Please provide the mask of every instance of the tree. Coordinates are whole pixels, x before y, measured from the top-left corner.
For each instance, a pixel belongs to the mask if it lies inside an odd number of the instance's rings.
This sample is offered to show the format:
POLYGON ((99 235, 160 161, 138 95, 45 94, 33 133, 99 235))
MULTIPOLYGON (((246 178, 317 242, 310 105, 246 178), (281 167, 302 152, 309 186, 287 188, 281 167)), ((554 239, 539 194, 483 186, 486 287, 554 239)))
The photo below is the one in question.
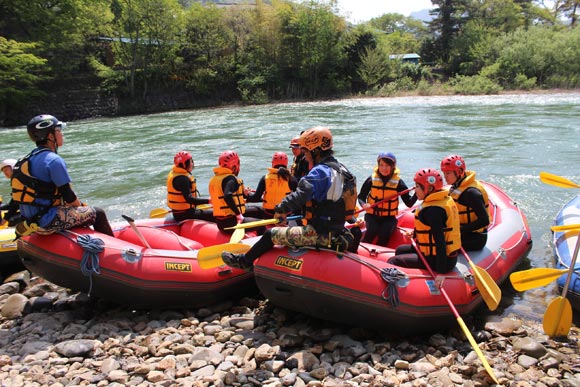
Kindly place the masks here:
POLYGON ((169 76, 175 66, 175 53, 178 49, 178 36, 182 29, 183 21, 183 10, 176 0, 113 0, 112 7, 115 17, 113 24, 115 28, 113 47, 115 51, 120 69, 125 72, 128 95, 135 98, 138 84, 143 98, 147 95, 150 82, 157 86, 161 86, 165 81, 169 81, 169 76))
POLYGON ((468 18, 467 10, 470 0, 431 0, 435 8, 429 13, 434 17, 432 21, 428 23, 430 32, 432 33, 431 39, 425 43, 428 46, 424 48, 426 55, 422 55, 430 60, 435 61, 446 68, 448 75, 453 71, 448 67, 451 50, 454 41, 460 32, 463 25, 467 22, 468 18))
POLYGON ((31 53, 35 48, 35 44, 31 43, 20 43, 0 36, 0 116, 6 116, 7 113, 13 113, 20 111, 25 101, 31 97, 40 95, 41 93, 37 88, 37 83, 43 79, 40 71, 47 60, 39 58, 31 53))
POLYGON ((385 79, 389 71, 389 65, 385 56, 380 50, 367 47, 361 58, 361 64, 358 70, 358 73, 369 89, 380 85, 385 79))

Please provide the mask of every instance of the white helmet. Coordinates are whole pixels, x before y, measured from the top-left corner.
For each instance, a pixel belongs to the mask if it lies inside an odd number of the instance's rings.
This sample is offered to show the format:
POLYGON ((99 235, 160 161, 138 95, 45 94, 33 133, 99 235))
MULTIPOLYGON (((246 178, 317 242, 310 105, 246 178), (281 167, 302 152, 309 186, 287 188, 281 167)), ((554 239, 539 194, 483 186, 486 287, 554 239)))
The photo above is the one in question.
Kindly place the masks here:
POLYGON ((0 172, 4 167, 9 166, 12 168, 13 168, 17 161, 16 159, 6 159, 1 162, 0 163, 0 172))

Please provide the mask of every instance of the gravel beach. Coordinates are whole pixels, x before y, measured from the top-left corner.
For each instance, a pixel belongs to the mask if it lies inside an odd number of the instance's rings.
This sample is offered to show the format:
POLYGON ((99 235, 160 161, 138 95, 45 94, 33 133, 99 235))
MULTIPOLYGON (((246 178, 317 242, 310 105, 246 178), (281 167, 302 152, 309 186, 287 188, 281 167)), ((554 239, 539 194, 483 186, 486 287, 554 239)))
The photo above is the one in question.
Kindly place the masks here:
MULTIPOLYGON (((38 386, 218 386, 270 387, 303 386, 490 386, 494 384, 458 325, 447 331, 418 336, 389 331, 388 327, 381 333, 354 327, 345 327, 273 306, 259 295, 229 301, 195 310, 135 310, 103 301, 93 300, 83 293, 73 293, 23 271, 8 278, 0 288, 0 380, 3 387, 38 386)), ((494 316, 488 321, 477 321, 471 316, 462 316, 501 384, 507 386, 565 386, 580 387, 580 330, 574 325, 568 336, 554 340, 543 334, 541 322, 525 321, 516 316, 502 317, 494 316)))

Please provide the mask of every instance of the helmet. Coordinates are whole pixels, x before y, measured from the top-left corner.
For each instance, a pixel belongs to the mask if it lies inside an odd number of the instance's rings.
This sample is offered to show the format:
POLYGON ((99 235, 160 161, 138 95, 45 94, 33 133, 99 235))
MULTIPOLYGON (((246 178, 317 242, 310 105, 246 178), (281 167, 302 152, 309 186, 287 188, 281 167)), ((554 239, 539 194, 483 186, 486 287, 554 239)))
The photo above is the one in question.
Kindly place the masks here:
POLYGON ((291 140, 289 148, 296 148, 300 147, 300 137, 298 136, 296 137, 295 137, 291 140))
POLYGON ((239 170, 240 164, 240 160, 238 154, 234 151, 228 150, 230 151, 224 151, 220 156, 218 162, 220 167, 228 168, 229 169, 235 172, 235 171, 239 170))
POLYGON ((282 166, 287 167, 288 165, 288 156, 283 152, 275 152, 272 158, 272 167, 282 166))
POLYGON ((421 185, 424 187, 433 186, 435 190, 439 190, 443 188, 443 179, 439 171, 435 169, 427 168, 429 169, 422 169, 417 172, 414 177, 414 182, 421 185))
POLYGON ((191 160, 191 161, 193 165, 193 162, 192 157, 190 153, 186 151, 180 151, 175 154, 174 159, 174 165, 178 167, 185 168, 188 161, 191 160))
POLYGON ((333 140, 332 135, 329 129, 325 127, 314 127, 303 132, 300 136, 300 146, 310 151, 319 148, 324 151, 332 149, 333 145, 333 140))
POLYGON ((49 133, 53 132, 55 128, 59 126, 63 126, 63 123, 53 116, 44 114, 36 116, 29 121, 27 125, 27 130, 30 137, 33 141, 37 142, 41 142, 46 140, 49 133))
POLYGON ((13 168, 17 161, 16 159, 6 159, 1 162, 0 163, 0 171, 4 169, 4 167, 9 166, 12 168, 13 168))
POLYGON ((441 161, 441 169, 443 172, 454 171, 458 176, 462 176, 466 170, 466 166, 463 158, 457 155, 450 155, 446 157, 441 161))
POLYGON ((391 161, 393 166, 396 166, 396 162, 397 162, 396 158, 394 154, 390 152, 380 152, 377 158, 377 163, 382 159, 386 160, 387 161, 391 161))

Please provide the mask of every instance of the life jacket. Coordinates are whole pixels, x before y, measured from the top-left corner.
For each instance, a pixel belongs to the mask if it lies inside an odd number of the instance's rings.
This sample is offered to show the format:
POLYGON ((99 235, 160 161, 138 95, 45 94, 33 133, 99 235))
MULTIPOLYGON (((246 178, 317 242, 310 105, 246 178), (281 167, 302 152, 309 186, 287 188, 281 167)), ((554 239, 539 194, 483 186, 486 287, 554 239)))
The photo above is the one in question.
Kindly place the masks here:
POLYGON ((47 148, 37 148, 23 158, 17 161, 13 168, 13 174, 11 179, 12 197, 15 202, 34 206, 45 207, 49 207, 61 205, 62 201, 61 194, 57 186, 53 183, 44 181, 30 175, 30 158, 43 152, 52 152, 47 148), (37 199, 49 200, 52 204, 38 204, 37 199))
POLYGON ((289 181, 285 180, 279 176, 277 168, 268 168, 268 173, 265 177, 265 189, 263 197, 263 208, 267 210, 274 210, 275 206, 280 203, 285 196, 291 192, 289 181))
POLYGON ((395 216, 398 214, 399 200, 397 193, 397 189, 400 180, 399 173, 399 169, 395 168, 392 176, 388 181, 384 181, 378 171, 378 167, 375 167, 371 179, 371 189, 367 198, 367 202, 371 205, 386 198, 392 198, 383 202, 366 211, 379 216, 395 216))
POLYGON ((328 161, 323 161, 321 164, 327 165, 331 170, 331 186, 328 191, 326 199, 321 202, 317 202, 313 200, 308 202, 305 209, 305 217, 310 225, 311 223, 318 232, 334 232, 343 230, 345 221, 350 221, 354 219, 354 212, 356 209, 357 198, 356 177, 342 164, 333 158, 328 161))
POLYGON ((196 179, 185 169, 177 166, 173 166, 167 177, 167 206, 173 210, 180 211, 185 211, 196 207, 194 203, 188 203, 184 197, 182 192, 175 190, 173 183, 174 179, 178 176, 186 176, 190 180, 192 196, 197 198, 198 194, 196 183, 196 179))
MULTIPOLYGON (((460 224, 468 224, 478 220, 477 215, 472 208, 464 205, 458 202, 460 195, 469 188, 475 188, 480 191, 484 199, 485 207, 489 217, 489 201, 487 192, 481 183, 475 179, 475 172, 471 171, 467 171, 464 179, 463 179, 458 187, 452 187, 450 191, 450 195, 455 201, 457 208, 458 208, 460 224)), ((487 226, 473 231, 479 233, 487 231, 487 226)))
POLYGON ((415 231, 415 237, 420 250, 424 256, 436 256, 437 254, 435 242, 433 238, 430 226, 426 225, 419 220, 419 215, 422 210, 431 206, 437 206, 443 208, 448 216, 444 230, 446 245, 446 255, 449 256, 454 252, 461 248, 460 225, 458 211, 453 199, 449 195, 448 190, 442 190, 429 194, 416 210, 414 223, 415 231))
POLYGON ((222 187, 223 179, 229 176, 233 176, 237 179, 239 186, 238 190, 233 195, 233 199, 241 214, 245 214, 245 199, 243 195, 244 186, 242 180, 235 176, 230 169, 222 167, 217 167, 213 169, 215 175, 210 179, 209 186, 209 193, 211 198, 211 202, 213 206, 213 215, 216 217, 223 217, 236 215, 234 211, 230 209, 225 200, 224 193, 222 187))

